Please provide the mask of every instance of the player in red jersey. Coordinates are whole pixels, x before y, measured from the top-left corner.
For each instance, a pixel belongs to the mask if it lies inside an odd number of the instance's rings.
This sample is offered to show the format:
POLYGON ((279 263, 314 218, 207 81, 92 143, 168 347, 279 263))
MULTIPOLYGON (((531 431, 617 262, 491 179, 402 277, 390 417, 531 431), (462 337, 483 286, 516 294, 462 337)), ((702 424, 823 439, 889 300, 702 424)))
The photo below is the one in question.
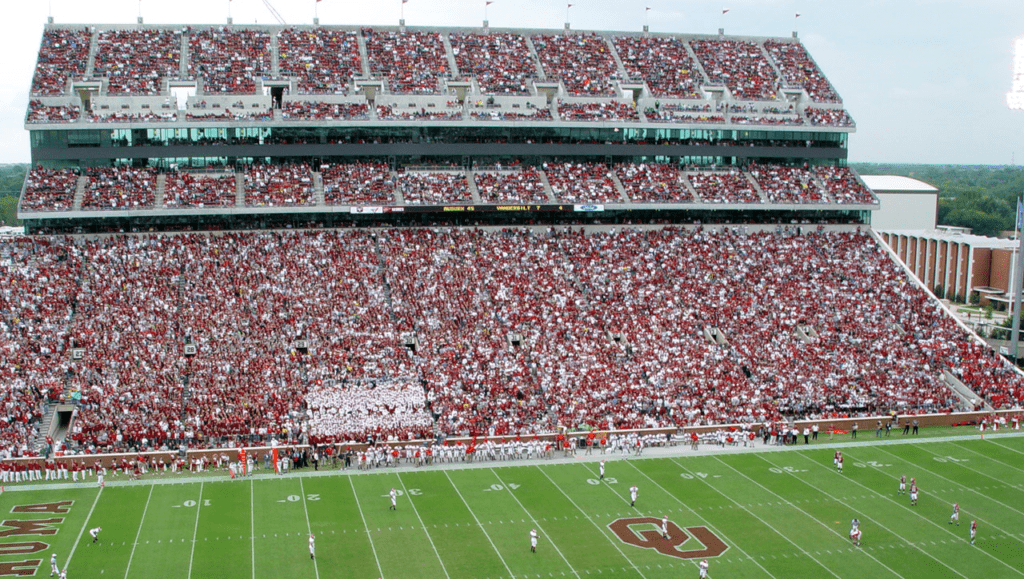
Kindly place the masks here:
POLYGON ((912 506, 916 506, 918 498, 918 488, 912 479, 910 491, 910 497, 912 506))
POLYGON ((906 491, 906 477, 905 475, 901 475, 899 483, 899 487, 898 494, 904 494, 906 491))
POLYGON ((852 527, 849 536, 852 543, 856 546, 860 546, 861 535, 862 533, 859 527, 852 527))
POLYGON ((837 472, 842 473, 843 471, 843 456, 841 451, 836 451, 834 457, 834 462, 837 468, 837 472))
POLYGON ((970 544, 974 545, 976 536, 977 528, 976 520, 972 520, 970 531, 970 544))
POLYGON ((955 522, 958 527, 959 525, 959 507, 958 503, 953 503, 953 511, 950 518, 949 524, 953 524, 955 522))

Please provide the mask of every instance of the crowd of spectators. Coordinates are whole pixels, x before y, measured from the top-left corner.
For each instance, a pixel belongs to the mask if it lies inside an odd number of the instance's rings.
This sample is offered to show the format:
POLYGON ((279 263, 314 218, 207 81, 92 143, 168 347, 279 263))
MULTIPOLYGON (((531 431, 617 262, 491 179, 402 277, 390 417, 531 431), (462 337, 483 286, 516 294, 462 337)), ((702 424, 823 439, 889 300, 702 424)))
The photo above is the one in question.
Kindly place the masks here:
POLYGON ((36 167, 28 172, 25 182, 25 189, 20 206, 23 211, 64 211, 72 208, 79 176, 77 170, 71 169, 47 169, 40 167, 36 167))
POLYGON ((356 33, 319 27, 299 29, 287 28, 278 35, 279 69, 281 76, 297 78, 297 94, 348 94, 354 76, 362 75, 362 65, 356 33))
POLYGON ((314 120, 369 120, 369 105, 364 103, 331 103, 300 101, 286 101, 281 108, 283 119, 299 121, 314 120))
POLYGON ((29 123, 62 123, 75 122, 80 119, 81 111, 80 107, 76 105, 47 106, 37 99, 31 99, 29 105, 29 109, 26 120, 29 123))
POLYGON ((483 109, 471 109, 470 116, 473 120, 517 121, 548 121, 553 120, 550 109, 545 107, 541 108, 532 107, 534 108, 526 108, 531 112, 525 113, 515 110, 510 110, 493 108, 483 109))
POLYGON ((311 205, 315 203, 315 189, 313 172, 308 164, 304 163, 278 165, 253 165, 245 171, 245 204, 250 207, 283 206, 296 206, 311 205))
POLYGON ((552 430, 556 424, 604 429, 777 421, 786 416, 829 417, 863 412, 947 410, 959 404, 939 376, 948 368, 999 406, 1021 402, 1023 379, 964 330, 869 237, 858 233, 748 232, 732 227, 715 230, 633 229, 607 232, 449 229, 348 230, 212 235, 113 236, 95 240, 43 238, 0 244, 0 351, 9 363, 0 366, 0 402, 8 411, 0 426, 0 442, 18 452, 32 436, 44 400, 68 398, 79 404, 70 446, 95 450, 169 446, 205 447, 278 437, 309 443, 417 438, 434 434, 511 437, 552 430), (194 358, 181 355, 185 342, 197 347, 194 358), (82 359, 68 357, 68 348, 82 348, 82 359), (906 331, 893 331, 894 318, 906 331))
POLYGON ((164 186, 164 206, 168 208, 183 207, 226 207, 235 205, 237 196, 237 180, 234 174, 217 176, 179 172, 172 172, 167 175, 164 186))
POLYGON ((110 110, 99 110, 93 109, 89 115, 89 122, 172 122, 177 120, 177 111, 163 112, 155 112, 151 111, 141 112, 125 112, 110 110))
POLYGON ((772 165, 752 165, 749 170, 761 189, 767 196, 770 203, 829 203, 828 196, 824 189, 820 186, 813 172, 807 168, 772 165))
POLYGON ((325 203, 329 205, 393 205, 395 201, 395 181, 387 164, 379 163, 342 163, 340 164, 322 165, 320 169, 324 190, 325 203))
POLYGON ((724 40, 692 40, 690 44, 712 84, 726 85, 736 100, 756 100, 765 101, 776 100, 779 80, 774 69, 762 51, 761 46, 755 42, 724 40))
POLYGON ((693 202, 692 196, 682 183, 678 166, 673 164, 650 163, 630 164, 619 164, 615 168, 616 175, 623 186, 629 199, 635 202, 661 202, 682 203, 693 202))
POLYGON ((700 87, 703 83, 701 74, 687 52, 684 41, 677 38, 649 37, 631 37, 615 37, 613 41, 621 61, 630 80, 634 81, 641 80, 646 83, 652 95, 657 98, 701 99, 700 87))
POLYGON ((725 116, 721 114, 703 114, 683 113, 666 108, 656 109, 648 107, 645 111, 645 115, 649 121, 654 122, 689 123, 697 124, 720 123, 725 123, 725 116))
POLYGON ((86 29, 50 29, 44 31, 30 93, 37 96, 62 96, 68 88, 68 79, 79 78, 85 74, 89 56, 91 33, 86 29))
POLYGON ((376 31, 365 27, 363 31, 371 76, 386 78, 391 92, 398 94, 437 94, 441 92, 440 79, 450 77, 451 73, 445 49, 439 33, 433 32, 417 32, 407 33, 376 31))
POLYGON ((396 181, 396 187, 401 193, 405 203, 410 204, 440 205, 457 203, 462 204, 473 203, 465 173, 461 171, 446 172, 428 171, 415 171, 413 172, 399 172, 396 181))
POLYGON ((474 171, 474 180, 482 203, 489 204, 524 203, 528 204, 547 203, 551 202, 539 171, 535 167, 528 166, 511 170, 489 171, 474 171))
POLYGON ((405 120, 424 121, 447 120, 462 120, 462 110, 457 108, 444 108, 440 109, 434 108, 408 106, 410 107, 400 108, 396 105, 377 105, 376 110, 378 120, 405 120))
POLYGON ((836 103, 841 101, 831 84, 812 60, 803 45, 798 42, 785 42, 769 39, 764 45, 782 74, 785 84, 804 88, 813 102, 836 103))
POLYGON ((266 31, 243 29, 230 29, 222 27, 192 32, 189 38, 189 74, 203 79, 203 91, 210 94, 224 93, 237 94, 254 94, 256 90, 256 80, 270 74, 271 70, 270 36, 266 31))
POLYGON ((692 171, 685 174, 700 199, 706 203, 734 204, 739 203, 761 203, 762 199, 754 186, 748 178, 747 174, 734 168, 714 169, 708 170, 692 171))
POLYGON ((578 102, 560 102, 558 108, 560 119, 567 121, 639 121, 639 115, 635 106, 627 103, 610 101, 608 102, 582 103, 578 102))
POLYGON ((601 163, 568 163, 546 162, 542 166, 557 200, 561 202, 576 203, 619 203, 623 201, 615 186, 611 173, 606 165, 601 163))
POLYGON ((805 112, 812 125, 819 126, 851 127, 856 125, 847 111, 842 109, 827 109, 808 107, 805 112))
POLYGON ((745 125, 764 125, 787 126, 796 126, 805 124, 803 118, 796 116, 766 116, 737 115, 733 114, 729 119, 731 123, 745 125))
POLYGON ((162 90, 162 78, 179 78, 181 67, 181 35, 179 31, 160 29, 125 29, 121 30, 108 30, 98 33, 93 73, 97 76, 105 76, 108 81, 107 92, 113 95, 158 95, 162 90))
POLYGON ((531 38, 548 80, 561 80, 568 94, 574 96, 615 96, 615 88, 614 81, 620 78, 615 60, 605 39, 596 35, 573 34, 569 35, 536 35, 531 38))
POLYGON ((81 209, 113 210, 148 209, 154 207, 157 175, 155 170, 147 167, 141 168, 123 166, 106 168, 98 167, 85 170, 86 185, 81 209))
POLYGON ((449 39, 460 77, 471 77, 476 80, 481 93, 487 95, 531 95, 529 83, 537 74, 536 63, 523 36, 511 33, 493 33, 485 35, 458 33, 450 33, 449 39))
POLYGON ((857 175, 849 167, 827 166, 815 167, 815 172, 837 204, 877 204, 878 200, 874 196, 863 184, 857 175))

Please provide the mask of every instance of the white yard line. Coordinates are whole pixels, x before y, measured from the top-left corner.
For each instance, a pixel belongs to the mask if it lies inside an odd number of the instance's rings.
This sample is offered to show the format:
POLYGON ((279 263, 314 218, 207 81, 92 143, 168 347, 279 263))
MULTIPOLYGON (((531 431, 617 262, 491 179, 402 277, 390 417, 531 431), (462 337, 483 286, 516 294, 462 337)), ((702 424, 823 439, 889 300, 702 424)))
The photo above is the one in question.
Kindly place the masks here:
MULTIPOLYGON (((952 532, 921 514, 917 510, 909 508, 906 504, 895 501, 890 497, 871 488, 850 477, 845 477, 843 479, 851 482, 875 495, 876 495, 918 517, 947 533, 953 534, 952 532)), ((984 554, 1003 565, 1011 569, 1019 575, 1024 576, 1024 573, 1009 565, 982 549, 978 549, 977 551, 984 554)), ((802 453, 798 453, 798 455, 811 462, 818 468, 823 468, 831 472, 832 468, 814 460, 802 453)), ((929 557, 937 561, 938 559, 903 537, 898 535, 901 540, 917 549, 929 557)), ((853 510, 853 507, 849 505, 837 498, 816 487, 811 487, 816 489, 820 492, 829 496, 853 510)), ((762 457, 758 457, 772 466, 778 466, 762 457)), ((966 578, 967 577, 955 570, 956 574, 966 578)), ((790 474, 794 478, 803 482, 801 479, 790 474)), ((962 540, 961 536, 957 538, 962 540)), ((952 569, 943 563, 946 567, 952 569)))
POLYGON ((569 501, 573 505, 615 548, 630 565, 633 568, 639 573, 641 577, 647 578, 642 571, 625 553, 620 547, 617 542, 608 537, 608 532, 607 528, 603 528, 594 521, 591 516, 581 509, 571 497, 538 465, 536 467, 569 501))
POLYGON ((511 569, 503 557, 484 527, 463 496, 461 492, 449 476, 447 471, 443 471, 449 482, 473 517, 477 524, 481 529, 497 555, 508 572, 510 577, 514 577, 515 573, 511 569))
POLYGON ((1004 445, 992 440, 992 436, 985 440, 990 443, 1008 450, 1017 454, 1024 454, 1024 453, 1011 447, 1004 445))
POLYGON ((189 564, 188 579, 191 579, 194 559, 194 553, 197 536, 199 517, 202 504, 202 499, 203 487, 205 483, 201 483, 200 487, 199 498, 196 503, 196 517, 194 529, 189 564))
POLYGON ((396 474, 396 475, 403 490, 404 496, 407 497, 414 513, 419 521, 421 527, 424 531, 429 542, 445 574, 446 578, 450 579, 450 576, 438 551, 433 541, 427 528, 419 514, 405 484, 400 475, 396 474))
POLYGON ((255 536, 254 513, 254 481, 250 478, 250 508, 251 530, 251 554, 252 576, 255 579, 256 574, 255 569, 256 568, 255 561, 255 536))
POLYGON ((148 506, 150 503, 153 492, 155 487, 151 486, 140 522, 137 532, 135 540, 133 543, 125 574, 125 579, 127 579, 131 564, 134 556, 135 550, 138 544, 146 514, 148 510, 148 506))
MULTIPOLYGON (((879 449, 894 458, 910 463, 935 476, 984 498, 1018 514, 1024 515, 1024 513, 988 495, 979 492, 967 486, 932 471, 917 463, 879 449)), ((1011 538, 1024 544, 1024 540, 1017 538, 1010 533, 996 526, 990 522, 976 516, 972 517, 983 522, 988 526, 1007 535, 1011 538)), ((1001 483, 1004 481, 990 476, 977 470, 957 462, 956 465, 1001 483)), ((926 450, 925 451, 935 456, 941 456, 926 450)), ((877 467, 871 467, 877 469, 877 467)))
MULTIPOLYGON (((688 510, 698 519, 704 522, 704 525, 714 530, 714 532, 726 542, 729 543, 741 553, 744 558, 751 561, 769 576, 776 579, 776 576, 771 573, 746 552, 735 542, 730 539, 720 530, 716 528, 706 519, 702 517, 695 511, 675 495, 666 489, 645 473, 635 466, 632 461, 623 461, 647 479, 666 494, 688 510)), ((699 563, 695 560, 691 561, 696 565, 699 563)))
POLYGON ((555 542, 553 537, 546 532, 540 524, 529 512, 504 482, 494 469, 490 467, 490 470, 502 486, 517 503, 524 512, 530 518, 533 523, 548 540, 554 549, 564 561, 571 571, 576 577, 580 577, 579 573, 569 562, 555 542))
MULTIPOLYGON (((312 531, 308 511, 307 501, 302 478, 299 478, 300 486, 300 492, 302 496, 302 500, 304 509, 305 517, 307 524, 307 532, 312 536, 312 531)), ((318 564, 317 560, 313 557, 315 575, 317 579, 319 579, 318 564)))
MULTIPOLYGON (((1019 472, 1024 473, 1024 469, 1016 467, 1010 464, 976 451, 961 445, 956 445, 959 449, 967 451, 982 457, 986 459, 1000 464, 1006 467, 1019 472)), ((1008 485, 1016 488, 1021 489, 1022 485, 1008 485)), ((1008 484, 1004 482, 1003 484, 1008 484)))
POLYGON ((100 488, 94 500, 94 502, 76 539, 68 556, 68 558, 63 568, 67 568, 82 537, 85 532, 95 508, 103 491, 103 487, 100 488))
POLYGON ((376 551, 374 546, 372 537, 360 504, 354 485, 352 476, 348 476, 357 508, 359 511, 364 527, 366 530, 367 535, 378 569, 379 577, 383 577, 383 571, 376 551))
MULTIPOLYGON (((806 516, 845 541, 847 538, 818 519, 781 496, 724 462, 718 457, 713 457, 719 462, 744 478, 802 513, 806 516)), ((779 535, 798 548, 806 555, 839 579, 838 575, 818 560, 810 553, 789 538, 786 534, 781 532, 739 503, 717 489, 705 480, 701 479, 703 483, 747 512, 774 530, 779 535)), ((859 550, 864 554, 885 568, 896 577, 904 577, 864 550, 859 550)), ((675 463, 692 475, 690 471, 673 459, 675 463)))

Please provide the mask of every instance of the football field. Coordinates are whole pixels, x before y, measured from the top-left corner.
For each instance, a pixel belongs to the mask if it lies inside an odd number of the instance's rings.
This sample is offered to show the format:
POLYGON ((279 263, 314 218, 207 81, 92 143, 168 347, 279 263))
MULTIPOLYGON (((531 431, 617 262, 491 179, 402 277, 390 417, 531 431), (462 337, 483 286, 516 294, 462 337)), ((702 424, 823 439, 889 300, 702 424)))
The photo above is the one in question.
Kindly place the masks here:
POLYGON ((541 464, 487 463, 462 467, 307 473, 235 479, 190 476, 122 484, 9 488, 0 497, 4 519, 0 539, 0 575, 49 576, 50 553, 56 553, 69 578, 269 579, 337 577, 467 579, 578 577, 697 578, 699 560, 708 559, 712 578, 927 578, 1024 577, 1024 436, 1000 435, 985 438, 919 439, 912 443, 800 446, 779 451, 732 449, 716 452, 676 447, 668 457, 623 458, 609 452, 605 479, 599 480, 597 455, 541 464), (900 474, 915 478, 922 495, 917 506, 896 491, 900 474), (861 520, 862 544, 854 547, 847 537, 853 517, 861 520), (845 452, 845 474, 836 473, 831 456, 838 446, 845 452), (954 501, 961 506, 959 526, 948 523, 954 501), (968 541, 971 520, 979 522, 975 546, 968 541), (309 558, 309 533, 316 535, 316 558, 309 558), (661 537, 661 518, 669 517, 669 539, 661 537), (535 554, 530 549, 531 528, 540 536, 535 554), (630 507, 629 486, 639 488, 635 507, 630 507), (397 510, 391 510, 388 492, 398 491, 397 510), (87 530, 102 527, 95 543, 87 530))

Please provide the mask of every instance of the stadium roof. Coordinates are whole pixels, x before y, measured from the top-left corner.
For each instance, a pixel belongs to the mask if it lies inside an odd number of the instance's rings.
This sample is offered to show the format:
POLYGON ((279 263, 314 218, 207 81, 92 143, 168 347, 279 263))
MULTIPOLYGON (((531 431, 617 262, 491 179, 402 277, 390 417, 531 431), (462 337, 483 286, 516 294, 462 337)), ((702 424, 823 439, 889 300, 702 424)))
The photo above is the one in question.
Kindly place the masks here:
POLYGON ((916 179, 908 177, 895 175, 861 175, 862 179, 869 188, 875 191, 888 192, 918 193, 933 192, 937 192, 938 189, 928 184, 916 179))

